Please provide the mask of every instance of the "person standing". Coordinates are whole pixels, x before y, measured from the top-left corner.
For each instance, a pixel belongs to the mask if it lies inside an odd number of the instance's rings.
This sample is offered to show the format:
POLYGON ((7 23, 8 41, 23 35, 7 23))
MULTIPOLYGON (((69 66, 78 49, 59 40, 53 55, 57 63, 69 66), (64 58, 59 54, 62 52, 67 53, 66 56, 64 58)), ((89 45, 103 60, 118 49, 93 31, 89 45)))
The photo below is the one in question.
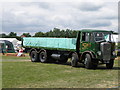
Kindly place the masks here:
POLYGON ((2 44, 0 44, 0 47, 2 55, 5 55, 4 50, 2 46, 2 44))
POLYGON ((6 55, 5 54, 3 50, 3 48, 1 48, 2 50, 2 55, 6 55))
POLYGON ((19 57, 23 55, 23 51, 22 46, 19 50, 19 51, 17 56, 19 57))

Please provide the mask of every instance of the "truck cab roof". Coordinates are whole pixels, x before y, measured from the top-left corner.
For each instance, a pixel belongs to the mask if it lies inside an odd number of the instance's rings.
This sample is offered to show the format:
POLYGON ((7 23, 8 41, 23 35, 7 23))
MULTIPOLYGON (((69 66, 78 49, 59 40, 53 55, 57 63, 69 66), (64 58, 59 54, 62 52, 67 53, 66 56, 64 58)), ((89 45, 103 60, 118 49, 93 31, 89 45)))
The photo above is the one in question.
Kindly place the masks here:
POLYGON ((79 31, 84 32, 109 32, 113 33, 113 31, 104 30, 100 30, 90 29, 83 29, 79 31))

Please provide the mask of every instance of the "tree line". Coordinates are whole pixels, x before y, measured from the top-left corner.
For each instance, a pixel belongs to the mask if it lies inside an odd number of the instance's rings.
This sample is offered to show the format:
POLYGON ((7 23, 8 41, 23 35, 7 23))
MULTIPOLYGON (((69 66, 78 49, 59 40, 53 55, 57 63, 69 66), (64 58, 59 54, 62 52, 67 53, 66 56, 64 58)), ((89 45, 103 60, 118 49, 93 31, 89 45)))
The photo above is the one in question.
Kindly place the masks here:
POLYGON ((53 37, 66 38, 75 38, 77 34, 78 31, 69 29, 63 30, 57 29, 59 28, 54 28, 54 29, 47 32, 43 32, 39 31, 41 32, 36 32, 33 36, 29 34, 31 33, 23 33, 22 35, 18 36, 17 37, 17 33, 13 32, 11 32, 7 35, 4 33, 0 34, 0 37, 5 38, 15 38, 19 40, 21 40, 22 36, 29 37, 53 37))

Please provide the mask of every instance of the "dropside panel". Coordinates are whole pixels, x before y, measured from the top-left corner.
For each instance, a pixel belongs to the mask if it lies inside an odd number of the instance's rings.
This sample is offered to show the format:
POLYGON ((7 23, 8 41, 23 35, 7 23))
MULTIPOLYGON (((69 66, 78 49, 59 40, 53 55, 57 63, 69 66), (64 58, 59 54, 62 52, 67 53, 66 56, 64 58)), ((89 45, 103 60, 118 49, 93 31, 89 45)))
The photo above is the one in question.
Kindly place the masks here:
POLYGON ((76 50, 76 38, 45 38, 31 37, 26 37, 24 38, 23 39, 23 46, 26 47, 37 47, 41 48, 39 47, 46 48, 50 48, 55 49, 53 48, 60 49, 65 49, 76 50))

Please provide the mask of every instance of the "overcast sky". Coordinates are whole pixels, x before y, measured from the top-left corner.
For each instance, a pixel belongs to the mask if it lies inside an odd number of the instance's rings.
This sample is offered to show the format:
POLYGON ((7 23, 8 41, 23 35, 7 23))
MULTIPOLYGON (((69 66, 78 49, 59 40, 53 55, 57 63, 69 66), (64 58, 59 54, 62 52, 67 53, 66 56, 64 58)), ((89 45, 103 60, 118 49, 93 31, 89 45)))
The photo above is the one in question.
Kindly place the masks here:
POLYGON ((5 0, 4 1, 2 4, 2 9, 0 10, 0 14, 3 16, 0 18, 2 21, 2 23, 0 23, 2 26, 2 32, 4 33, 15 32, 19 34, 17 35, 20 35, 27 32, 33 35, 34 35, 35 32, 40 32, 38 31, 46 32, 56 27, 62 29, 67 29, 67 28, 75 30, 88 29, 102 29, 109 30, 118 31, 118 0, 94 0, 87 0, 84 2, 83 3, 84 0, 74 1, 76 2, 71 1, 67 1, 65 0, 60 2, 56 1, 38 2, 38 0, 29 0, 29 2, 28 2, 25 0, 24 1, 26 2, 22 2, 21 0, 16 1, 12 0, 12 2, 8 2, 5 0))

